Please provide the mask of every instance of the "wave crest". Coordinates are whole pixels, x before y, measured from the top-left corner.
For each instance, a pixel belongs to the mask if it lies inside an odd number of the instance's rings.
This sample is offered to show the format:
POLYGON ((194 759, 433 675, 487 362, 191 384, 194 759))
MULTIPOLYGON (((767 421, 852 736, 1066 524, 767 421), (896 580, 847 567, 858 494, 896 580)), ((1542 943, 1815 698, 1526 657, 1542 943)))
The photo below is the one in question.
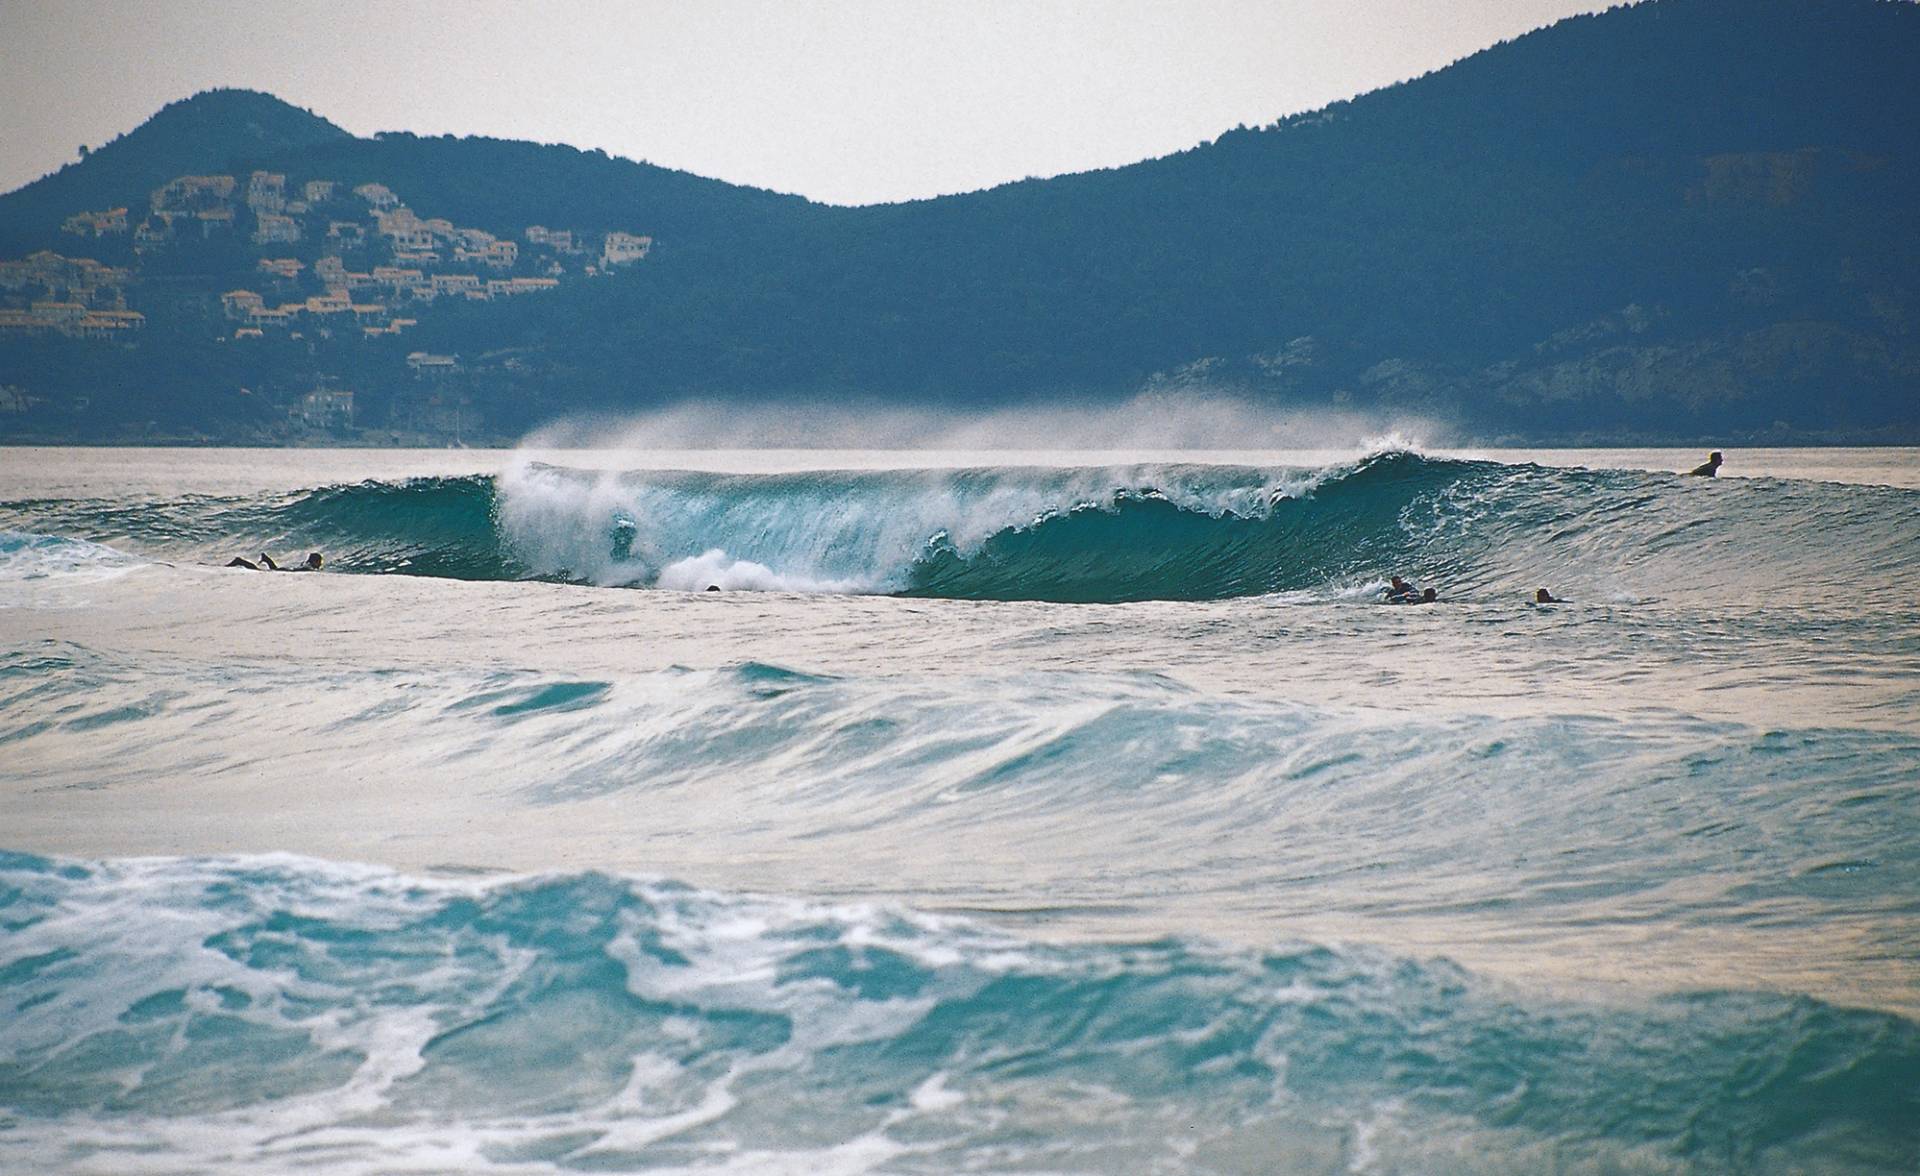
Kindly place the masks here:
POLYGON ((1088 602, 1222 599, 1299 591, 1324 599, 1363 596, 1393 571, 1440 587, 1443 597, 1525 593, 1542 584, 1586 602, 1699 595, 1722 601, 1801 599, 1905 586, 1920 564, 1920 491, 1760 479, 1725 484, 1631 471, 1569 470, 1430 457, 1395 448, 1349 463, 1307 468, 1158 464, 1067 469, 1016 467, 834 471, 757 475, 664 471, 588 471, 527 461, 500 475, 371 482, 248 499, 0 504, 0 525, 185 553, 218 564, 237 552, 322 550, 337 570, 482 579, 534 579, 699 591, 706 588, 1088 602))

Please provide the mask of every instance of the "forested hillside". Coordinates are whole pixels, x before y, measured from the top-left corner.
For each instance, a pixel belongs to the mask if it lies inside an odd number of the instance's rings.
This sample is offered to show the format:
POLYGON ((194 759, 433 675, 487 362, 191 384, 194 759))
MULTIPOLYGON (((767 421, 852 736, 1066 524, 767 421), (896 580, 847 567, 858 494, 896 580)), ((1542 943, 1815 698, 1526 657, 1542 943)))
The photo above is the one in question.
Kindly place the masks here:
POLYGON ((597 267, 555 256, 555 287, 534 297, 433 299, 395 336, 300 331, 236 341, 213 299, 270 255, 319 264, 326 241, 177 251, 126 294, 152 320, 138 338, 114 342, 48 337, 0 340, 0 381, 35 403, 0 419, 0 432, 123 435, 132 430, 274 437, 293 399, 321 385, 354 389, 353 430, 468 423, 468 429, 504 435, 567 412, 645 407, 690 397, 849 396, 966 408, 1066 395, 1122 398, 1145 387, 1224 386, 1278 404, 1424 414, 1484 439, 1920 438, 1920 69, 1920 8, 1868 0, 1660 0, 1563 22, 1405 84, 1129 167, 893 206, 838 209, 569 148, 479 139, 353 138, 270 99, 209 95, 166 110, 144 129, 0 203, 0 242, 75 253, 59 217, 115 199, 136 206, 170 174, 224 167, 392 189, 416 213, 523 242, 529 226, 651 237, 644 260, 597 267), (198 104, 260 130, 214 146, 161 125, 198 104), (457 361, 430 378, 405 358, 423 352, 457 361), (54 181, 80 205, 54 207, 54 181))

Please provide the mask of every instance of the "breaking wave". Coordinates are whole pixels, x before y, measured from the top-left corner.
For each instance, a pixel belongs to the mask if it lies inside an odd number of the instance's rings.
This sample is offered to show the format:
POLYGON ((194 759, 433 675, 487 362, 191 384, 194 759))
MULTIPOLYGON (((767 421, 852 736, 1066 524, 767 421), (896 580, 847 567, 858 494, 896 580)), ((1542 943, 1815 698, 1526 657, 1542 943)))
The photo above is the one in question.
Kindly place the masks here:
POLYGON ((0 526, 49 532, 212 562, 257 550, 324 551, 337 570, 479 579, 531 579, 652 588, 894 593, 967 599, 1099 602, 1224 599, 1273 593, 1364 594, 1392 570, 1439 585, 1452 598, 1546 584, 1596 600, 1704 592, 1731 599, 1905 584, 1920 566, 1920 491, 1761 479, 1717 482, 1630 471, 1567 470, 1391 452, 1321 469, 1169 464, 1084 469, 997 468, 743 475, 673 471, 584 471, 530 461, 501 475, 377 481, 253 498, 185 498, 156 503, 20 502, 0 504, 0 526))

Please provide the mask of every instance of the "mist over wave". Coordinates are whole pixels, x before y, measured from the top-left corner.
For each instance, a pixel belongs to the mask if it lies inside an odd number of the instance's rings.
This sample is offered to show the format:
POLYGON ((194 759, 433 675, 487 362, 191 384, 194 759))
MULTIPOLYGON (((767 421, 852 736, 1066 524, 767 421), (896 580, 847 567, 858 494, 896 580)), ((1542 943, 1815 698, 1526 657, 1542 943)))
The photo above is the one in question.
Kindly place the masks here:
POLYGON ((903 406, 889 401, 761 403, 750 408, 697 400, 640 414, 571 418, 548 424, 522 440, 522 449, 600 448, 626 450, 765 449, 1014 450, 1039 447, 1061 451, 1200 451, 1304 449, 1351 450, 1360 437, 1365 448, 1418 448, 1415 438, 1439 444, 1451 430, 1430 418, 1342 412, 1330 408, 1290 409, 1218 388, 1183 384, 1144 392, 1117 404, 1101 396, 1080 402, 1064 396, 1045 402, 966 410, 903 406))

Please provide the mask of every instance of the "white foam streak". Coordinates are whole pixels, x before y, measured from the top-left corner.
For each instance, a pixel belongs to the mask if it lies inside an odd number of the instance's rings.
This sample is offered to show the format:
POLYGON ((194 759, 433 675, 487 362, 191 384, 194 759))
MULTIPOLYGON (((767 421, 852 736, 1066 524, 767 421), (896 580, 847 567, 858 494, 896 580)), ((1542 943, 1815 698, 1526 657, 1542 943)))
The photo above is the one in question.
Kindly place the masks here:
POLYGON ((664 589, 696 592, 716 588, 726 591, 772 591, 850 594, 874 591, 879 585, 873 580, 847 579, 832 580, 780 574, 762 564, 747 560, 735 560, 716 547, 698 556, 677 561, 661 570, 656 586, 664 589))
POLYGON ((85 606, 87 599, 73 590, 119 578, 144 565, 146 561, 104 545, 84 540, 40 534, 0 530, 0 609, 12 607, 56 608, 85 606))

